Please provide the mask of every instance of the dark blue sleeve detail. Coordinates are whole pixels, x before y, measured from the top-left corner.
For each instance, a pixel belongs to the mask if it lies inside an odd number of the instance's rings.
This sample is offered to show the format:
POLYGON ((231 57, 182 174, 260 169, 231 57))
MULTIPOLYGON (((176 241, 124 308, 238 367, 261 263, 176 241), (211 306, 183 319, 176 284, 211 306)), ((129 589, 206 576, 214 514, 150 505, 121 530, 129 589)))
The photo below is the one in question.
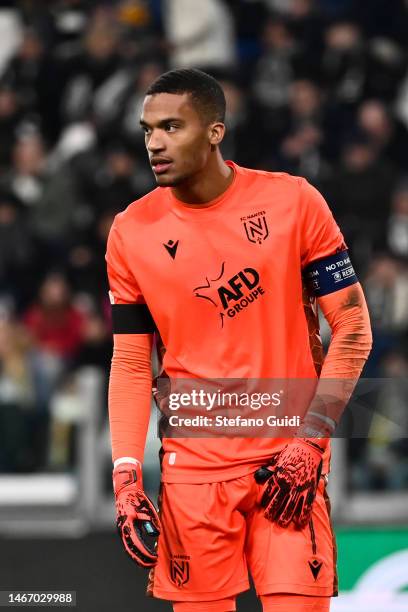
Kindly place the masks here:
POLYGON ((353 268, 347 249, 335 254, 313 262, 307 265, 303 271, 303 276, 312 295, 319 297, 335 292, 358 282, 358 279, 353 268))

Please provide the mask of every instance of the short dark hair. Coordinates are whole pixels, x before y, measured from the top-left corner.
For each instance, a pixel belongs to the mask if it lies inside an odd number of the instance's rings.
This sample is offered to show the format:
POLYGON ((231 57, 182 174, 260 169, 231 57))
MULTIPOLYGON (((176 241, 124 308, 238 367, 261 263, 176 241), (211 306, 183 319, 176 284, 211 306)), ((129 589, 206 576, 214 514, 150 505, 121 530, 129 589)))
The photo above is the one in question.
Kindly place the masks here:
POLYGON ((224 92, 218 81, 208 74, 198 69, 175 69, 162 74, 152 83, 146 92, 146 95, 153 95, 161 93, 178 94, 190 94, 192 102, 201 118, 207 123, 220 121, 225 122, 226 103, 224 92))

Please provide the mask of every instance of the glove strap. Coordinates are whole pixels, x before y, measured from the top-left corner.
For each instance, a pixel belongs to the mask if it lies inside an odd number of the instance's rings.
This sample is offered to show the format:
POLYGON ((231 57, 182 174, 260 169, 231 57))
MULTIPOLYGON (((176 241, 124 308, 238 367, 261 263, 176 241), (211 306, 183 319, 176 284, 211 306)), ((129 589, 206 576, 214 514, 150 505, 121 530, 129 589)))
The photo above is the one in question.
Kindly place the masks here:
POLYGON ((113 470, 113 478, 114 492, 116 497, 124 489, 130 487, 133 489, 143 489, 142 472, 140 464, 126 463, 120 464, 113 470))
POLYGON ((297 436, 316 448, 321 454, 326 449, 336 427, 335 421, 323 415, 309 411, 306 415, 297 433, 297 436))
POLYGON ((322 441, 325 442, 327 441, 319 438, 299 438, 298 441, 303 444, 307 446, 311 450, 319 454, 319 458, 324 453, 326 446, 322 444, 322 441))

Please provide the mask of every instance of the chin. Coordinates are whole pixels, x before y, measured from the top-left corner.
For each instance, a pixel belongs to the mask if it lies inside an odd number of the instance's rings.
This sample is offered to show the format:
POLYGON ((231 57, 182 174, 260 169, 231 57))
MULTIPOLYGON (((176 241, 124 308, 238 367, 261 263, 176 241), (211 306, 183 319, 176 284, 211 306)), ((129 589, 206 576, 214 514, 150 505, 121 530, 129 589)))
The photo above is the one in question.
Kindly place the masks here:
POLYGON ((168 187, 172 187, 176 186, 182 182, 183 178, 164 174, 163 175, 159 175, 155 177, 156 181, 159 186, 168 187))
POLYGON ((159 186, 171 186, 172 184, 172 179, 163 175, 158 175, 160 176, 155 176, 156 182, 159 186))

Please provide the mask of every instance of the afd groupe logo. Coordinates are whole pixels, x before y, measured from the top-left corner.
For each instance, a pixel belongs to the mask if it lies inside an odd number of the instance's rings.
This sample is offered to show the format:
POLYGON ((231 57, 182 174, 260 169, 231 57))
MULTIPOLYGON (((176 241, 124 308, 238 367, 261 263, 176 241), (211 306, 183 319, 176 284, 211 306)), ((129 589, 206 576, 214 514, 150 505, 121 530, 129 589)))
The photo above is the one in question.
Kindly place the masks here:
POLYGON ((205 278, 206 283, 193 289, 194 296, 204 300, 216 308, 220 316, 221 326, 223 329, 225 318, 234 318, 247 309, 253 303, 266 293, 260 283, 260 276, 256 269, 249 267, 244 268, 229 278, 227 276, 225 272, 226 262, 222 262, 221 270, 216 278, 205 278))

